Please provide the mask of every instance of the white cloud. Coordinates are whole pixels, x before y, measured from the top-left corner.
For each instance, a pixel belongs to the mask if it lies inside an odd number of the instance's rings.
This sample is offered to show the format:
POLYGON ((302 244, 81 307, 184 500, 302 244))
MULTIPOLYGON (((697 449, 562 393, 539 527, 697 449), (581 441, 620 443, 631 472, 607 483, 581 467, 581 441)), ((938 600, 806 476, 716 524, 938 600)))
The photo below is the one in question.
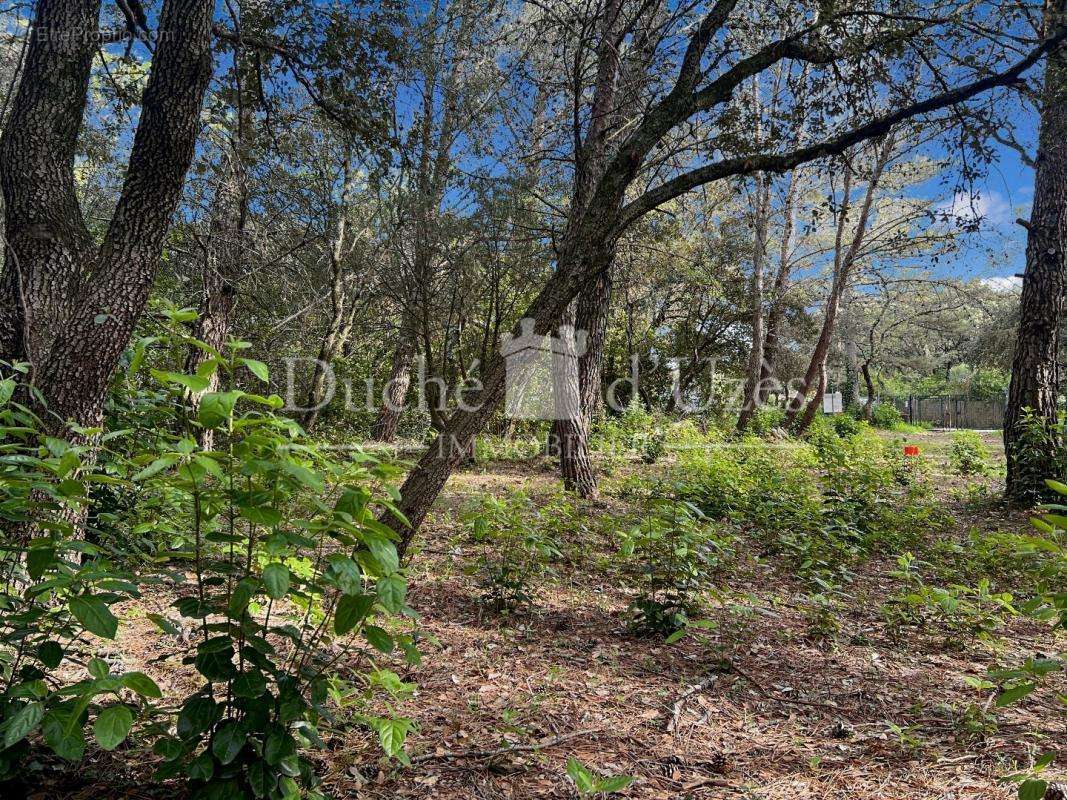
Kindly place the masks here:
POLYGON ((1016 276, 999 276, 980 279, 979 283, 996 291, 1005 292, 1014 292, 1020 290, 1022 283, 1022 279, 1016 276))
POLYGON ((954 222, 960 226, 970 226, 976 223, 986 226, 1002 225, 1011 221, 1013 217, 1011 205, 1004 196, 995 191, 979 194, 969 194, 962 192, 956 192, 951 200, 947 200, 938 205, 935 210, 938 214, 945 216, 950 223, 954 222))

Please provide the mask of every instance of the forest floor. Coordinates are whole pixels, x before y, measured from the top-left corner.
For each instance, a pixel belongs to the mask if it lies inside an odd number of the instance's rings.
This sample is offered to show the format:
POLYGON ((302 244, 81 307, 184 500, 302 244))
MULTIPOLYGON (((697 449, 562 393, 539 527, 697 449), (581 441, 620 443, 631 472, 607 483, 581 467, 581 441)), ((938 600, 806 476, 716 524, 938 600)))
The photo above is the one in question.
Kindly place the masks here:
MULTIPOLYGON (((410 569, 410 603, 421 615, 423 661, 419 666, 388 665, 418 688, 398 709, 418 724, 408 741, 411 768, 383 760, 376 741, 359 728, 332 736, 319 756, 327 790, 339 798, 575 798, 575 789, 565 770, 568 758, 575 757, 596 773, 633 776, 634 784, 619 797, 892 800, 1015 797, 1015 788, 998 779, 1067 741, 1062 717, 1053 710, 1052 686, 1005 710, 993 709, 993 693, 967 684, 994 664, 1014 664, 1052 647, 1046 629, 1013 618, 988 642, 947 629, 893 631, 879 611, 886 598, 901 590, 888 575, 895 565, 891 556, 864 562, 829 613, 811 599, 811 591, 772 558, 742 551, 709 603, 708 616, 718 627, 673 643, 632 634, 625 613, 632 597, 616 563, 617 525, 628 509, 617 488, 625 476, 663 468, 634 462, 604 464, 603 498, 584 505, 554 575, 538 586, 529 610, 506 617, 485 610, 469 566, 478 553, 459 520, 462 509, 476 496, 523 487, 534 504, 558 495, 558 479, 548 458, 483 463, 454 477, 432 516, 410 569)), ((1026 530, 1026 518, 996 504, 997 478, 958 479, 946 469, 947 435, 927 432, 907 439, 922 446, 932 466, 937 495, 956 520, 947 535, 966 542, 968 530, 1026 530)), ((181 642, 161 636, 141 615, 168 607, 171 598, 156 593, 130 609, 115 653, 126 669, 144 669, 173 697, 182 686, 181 642)), ((83 772, 50 785, 39 798, 174 797, 147 789, 138 765, 102 752, 86 761, 83 772)), ((1003 463, 995 433, 982 436, 1003 463)))

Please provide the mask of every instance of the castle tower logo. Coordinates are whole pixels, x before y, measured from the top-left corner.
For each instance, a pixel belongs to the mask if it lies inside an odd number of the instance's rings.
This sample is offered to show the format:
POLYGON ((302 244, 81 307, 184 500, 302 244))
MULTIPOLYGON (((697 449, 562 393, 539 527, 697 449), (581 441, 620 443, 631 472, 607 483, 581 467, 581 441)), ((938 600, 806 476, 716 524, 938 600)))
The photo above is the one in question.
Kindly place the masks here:
POLYGON ((511 419, 542 420, 577 419, 580 413, 578 361, 589 345, 586 331, 576 331, 573 326, 559 326, 556 335, 538 335, 535 331, 535 320, 523 319, 520 323, 521 336, 504 336, 501 352, 505 360, 506 378, 505 415, 511 419))

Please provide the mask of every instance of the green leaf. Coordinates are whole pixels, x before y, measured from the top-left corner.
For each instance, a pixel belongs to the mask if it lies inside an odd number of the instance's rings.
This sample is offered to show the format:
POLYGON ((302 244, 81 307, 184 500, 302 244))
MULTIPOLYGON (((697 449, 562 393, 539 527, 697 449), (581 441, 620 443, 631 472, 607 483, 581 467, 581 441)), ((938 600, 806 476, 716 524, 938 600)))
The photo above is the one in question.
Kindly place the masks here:
POLYGON ((185 739, 193 738, 209 729, 222 716, 222 708, 212 699, 199 694, 188 699, 179 713, 176 730, 179 736, 185 739))
POLYGON ((1047 486, 1059 494, 1067 497, 1067 485, 1059 481, 1051 479, 1046 479, 1045 482, 1047 486))
POLYGON ((1002 707, 1014 703, 1033 692, 1037 685, 1032 682, 1026 682, 1006 689, 999 694, 996 700, 996 707, 1002 707))
POLYGON ((1047 781, 1038 779, 1028 779, 1019 786, 1018 795, 1019 800, 1043 800, 1048 787, 1047 781))
POLYGON ((45 743, 60 757, 70 761, 79 761, 84 754, 85 742, 83 730, 76 719, 72 721, 71 716, 72 712, 62 712, 54 708, 46 714, 42 722, 42 733, 45 743))
POLYGON ((236 402, 244 393, 236 389, 231 391, 206 393, 201 397, 198 414, 198 420, 205 428, 213 428, 224 427, 232 416, 236 402))
POLYGON ((87 668, 91 676, 98 679, 103 679, 108 677, 110 673, 110 668, 106 661, 99 658, 92 658, 88 663, 87 668))
POLYGON ((250 671, 238 675, 232 682, 232 691, 235 696, 253 699, 261 696, 267 689, 266 679, 259 671, 250 671))
POLYGON ((180 458, 179 454, 170 453, 157 458, 153 462, 133 476, 132 480, 139 481, 146 479, 160 472, 178 462, 180 458))
POLYGON ((143 697, 153 698, 157 699, 162 698, 162 692, 156 683, 148 676, 142 672, 128 672, 122 676, 123 685, 143 697))
POLYGON ((369 534, 365 533, 364 538, 368 548, 378 566, 381 575, 389 575, 397 571, 399 567, 399 560, 396 549, 395 544, 387 539, 376 534, 369 534))
POLYGON ((74 617, 90 632, 108 639, 114 639, 117 632, 118 620, 111 612, 106 603, 96 597, 83 595, 70 598, 68 605, 70 610, 74 617))
POLYGON ((210 753, 205 751, 189 762, 187 769, 187 777, 193 780, 208 781, 214 773, 214 762, 210 753))
POLYGON ((329 575, 344 594, 353 595, 360 593, 363 584, 361 571, 355 561, 348 557, 333 553, 330 557, 329 575))
POLYGON ((403 753, 407 735, 414 725, 412 720, 404 718, 378 720, 375 725, 379 736, 379 740, 385 753, 391 757, 396 757, 403 753))
POLYGON ((376 599, 369 595, 342 595, 338 602, 334 622, 334 630, 339 635, 343 635, 354 629, 370 612, 376 599))
POLYGON ((633 777, 626 775, 619 775, 606 778, 597 782, 596 789, 597 792, 608 794, 621 791, 629 787, 633 782, 633 777))
POLYGON ((265 383, 269 383, 269 372, 266 364, 258 360, 246 358, 239 358, 236 362, 246 367, 260 380, 265 383))
POLYGON ((186 375, 172 372, 156 370, 152 370, 151 373, 155 379, 161 383, 168 384, 176 384, 182 386, 192 392, 201 392, 206 390, 209 385, 209 378, 201 375, 186 375))
POLYGON ((237 618, 242 616, 258 586, 258 580, 247 576, 236 584, 231 595, 228 607, 229 614, 233 617, 237 618))
POLYGON ((221 725, 216 732, 212 742, 212 751, 222 765, 230 764, 237 756, 247 741, 247 736, 240 723, 234 720, 229 720, 221 725))
POLYGON ((31 579, 36 580, 40 579, 49 566, 56 562, 56 552, 54 548, 46 547, 33 547, 28 550, 26 554, 26 565, 27 571, 31 579))
POLYGON ((94 735, 97 741, 103 749, 108 751, 112 750, 125 739, 131 730, 134 718, 130 710, 124 705, 114 705, 103 709, 99 714, 93 729, 94 735))
POLYGON ((394 640, 386 631, 379 627, 370 625, 364 627, 363 633, 368 642, 374 647, 380 651, 387 654, 392 652, 394 648, 394 640))
POLYGON ((4 726, 4 748, 10 747, 24 738, 40 724, 44 716, 45 710, 43 704, 39 702, 33 702, 23 706, 12 716, 6 722, 4 726))
POLYGON ((596 781, 593 775, 583 764, 573 757, 569 757, 566 766, 567 774, 572 778, 578 790, 581 794, 587 794, 592 793, 595 789, 596 781))
POLYGON ((51 669, 57 668, 62 661, 64 654, 63 648, 58 642, 52 641, 45 641, 40 644, 37 650, 37 657, 45 666, 51 669))
POLYGON ((267 565, 263 571, 263 582, 269 597, 276 600, 283 598, 289 590, 290 582, 290 574, 288 568, 282 563, 276 562, 267 565))
POLYGON ((393 613, 398 613, 404 607, 406 594, 406 581, 397 574, 380 578, 377 585, 378 598, 384 608, 393 613))

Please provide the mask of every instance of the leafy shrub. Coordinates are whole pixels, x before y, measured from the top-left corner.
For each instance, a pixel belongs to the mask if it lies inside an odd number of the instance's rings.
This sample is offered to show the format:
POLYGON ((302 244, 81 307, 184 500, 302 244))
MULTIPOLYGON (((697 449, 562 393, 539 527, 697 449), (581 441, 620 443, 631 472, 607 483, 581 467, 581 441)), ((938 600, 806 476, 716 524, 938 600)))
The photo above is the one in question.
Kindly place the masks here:
POLYGON ((623 791, 633 783, 633 777, 626 775, 599 775, 574 757, 570 757, 567 762, 566 769, 580 795, 584 796, 593 795, 607 795, 623 791))
POLYGON ((556 538, 542 526, 530 522, 525 513, 531 506, 531 499, 524 492, 512 492, 503 497, 485 496, 462 516, 474 540, 485 546, 477 560, 475 570, 483 590, 483 597, 488 606, 498 612, 512 613, 533 601, 532 586, 535 581, 550 571, 550 561, 562 556, 556 538))
POLYGON ((750 429, 753 434, 759 436, 765 436, 774 430, 781 428, 784 420, 785 413, 783 409, 776 407, 763 407, 756 410, 752 417, 750 425, 750 429))
POLYGON ((952 437, 952 448, 950 452, 950 461, 956 473, 962 476, 983 475, 989 471, 989 451, 982 441, 980 436, 973 431, 956 431, 952 437))
MULTIPOLYGON (((26 737, 40 729, 44 743, 67 760, 79 760, 86 747, 85 727, 91 720, 98 745, 111 750, 127 736, 139 715, 151 720, 140 730, 163 760, 158 777, 184 777, 196 798, 319 797, 316 775, 301 750, 320 743, 320 731, 334 719, 327 700, 349 679, 387 701, 393 683, 374 680, 381 671, 334 675, 335 663, 373 663, 351 651, 403 651, 411 661, 418 657, 412 635, 399 630, 392 617, 410 616, 392 531, 376 521, 378 512, 393 508, 395 470, 359 452, 337 461, 308 441, 299 425, 274 413, 283 401, 228 387, 267 377, 265 365, 240 355, 247 345, 232 341, 223 354, 185 336, 182 327, 194 314, 165 308, 165 335, 141 340, 122 380, 122 401, 109 404, 108 413, 132 427, 97 437, 91 447, 43 436, 33 415, 12 401, 12 381, 0 381, 0 516, 4 521, 5 586, 0 601, 0 662, 5 664, 0 719, 4 744, 0 766, 9 775, 26 749, 26 737), (108 663, 94 656, 86 632, 113 639, 119 623, 112 605, 137 597, 137 584, 164 582, 180 587, 175 611, 189 622, 193 649, 187 659, 202 683, 179 703, 176 718, 150 705, 162 692, 142 673, 111 673, 108 663), (209 357, 193 376, 153 368, 155 387, 129 393, 145 361, 161 366, 190 346, 203 348, 209 357), (214 449, 205 452, 196 440, 203 430, 214 431, 214 449), (143 568, 136 579, 113 566, 120 561, 143 568), (88 676, 71 678, 78 663, 87 663, 88 676), (206 393, 215 372, 224 388, 206 393), (163 533, 148 536, 147 524, 163 533)), ((410 720, 374 715, 370 703, 358 719, 376 733, 387 753, 401 759, 410 720)), ((148 615, 167 635, 180 630, 168 616, 148 615)))
POLYGON ((655 498, 648 502, 644 517, 638 524, 622 534, 622 556, 636 564, 639 574, 639 594, 630 607, 634 627, 641 632, 668 636, 684 629, 697 605, 699 594, 706 588, 711 572, 729 552, 729 539, 708 522, 694 505, 669 499, 655 498))
POLYGON ((93 732, 98 746, 111 751, 126 738, 134 722, 162 694, 152 679, 140 672, 111 673, 108 663, 95 655, 95 646, 87 634, 113 640, 119 623, 111 607, 140 594, 132 576, 117 567, 111 549, 85 540, 85 512, 94 486, 125 482, 122 478, 101 473, 94 465, 94 450, 107 450, 106 436, 95 448, 46 435, 39 418, 13 399, 16 386, 11 374, 0 380, 0 558, 0 674, 3 680, 0 703, 0 781, 16 777, 29 750, 29 737, 39 732, 46 746, 65 760, 80 760, 86 748, 85 728, 94 715, 93 732))
POLYGON ((857 418, 850 413, 843 413, 830 416, 831 425, 836 433, 843 438, 849 438, 858 434, 861 428, 861 424, 857 418))
POLYGON ((1045 478, 1049 475, 1067 475, 1067 452, 1063 445, 1064 434, 1063 423, 1051 426, 1030 411, 1025 409, 1023 417, 1017 422, 1018 435, 1006 455, 1014 465, 1018 487, 1025 487, 1015 500, 1030 504, 1056 499, 1056 493, 1046 489, 1045 478))
POLYGON ((1011 593, 992 591, 990 581, 982 578, 974 588, 954 583, 944 587, 929 584, 922 578, 922 563, 908 552, 898 558, 898 567, 890 574, 905 584, 905 590, 887 600, 882 609, 883 616, 892 629, 904 626, 924 627, 934 623, 943 628, 984 637, 1003 626, 1006 617, 1017 614, 1011 593))
MULTIPOLYGON (((418 658, 411 635, 387 630, 393 615, 415 616, 405 603, 406 583, 397 561, 396 534, 375 520, 380 509, 394 509, 395 494, 383 491, 396 472, 363 453, 339 462, 309 443, 298 425, 273 413, 282 400, 233 389, 204 393, 196 406, 186 408, 187 427, 175 429, 166 448, 138 458, 144 467, 132 478, 156 491, 177 493, 183 498, 189 533, 182 547, 163 556, 189 565, 195 577, 191 590, 175 602, 176 611, 196 628, 195 652, 186 658, 204 683, 181 704, 175 727, 157 725, 154 751, 165 760, 158 777, 187 776, 195 797, 297 797, 302 789, 315 798, 318 779, 301 749, 320 743, 319 729, 333 718, 327 703, 331 669, 341 653, 403 650, 412 661, 418 658), (215 431, 215 450, 201 451, 194 435, 201 430, 215 431)), ((222 386, 231 385, 240 369, 266 381, 266 367, 239 355, 244 346, 232 341, 225 355, 209 349, 209 358, 194 376, 155 370, 152 375, 171 390, 175 404, 188 403, 188 392, 204 392, 212 372, 219 372, 222 386)), ((377 732, 387 754, 404 759, 403 743, 410 721, 367 716, 363 721, 377 732)), ((174 632, 173 624, 164 618, 155 620, 165 632, 174 632)))
POLYGON ((873 405, 871 416, 871 423, 874 427, 887 430, 892 430, 903 424, 903 416, 897 407, 890 403, 880 402, 873 405))

